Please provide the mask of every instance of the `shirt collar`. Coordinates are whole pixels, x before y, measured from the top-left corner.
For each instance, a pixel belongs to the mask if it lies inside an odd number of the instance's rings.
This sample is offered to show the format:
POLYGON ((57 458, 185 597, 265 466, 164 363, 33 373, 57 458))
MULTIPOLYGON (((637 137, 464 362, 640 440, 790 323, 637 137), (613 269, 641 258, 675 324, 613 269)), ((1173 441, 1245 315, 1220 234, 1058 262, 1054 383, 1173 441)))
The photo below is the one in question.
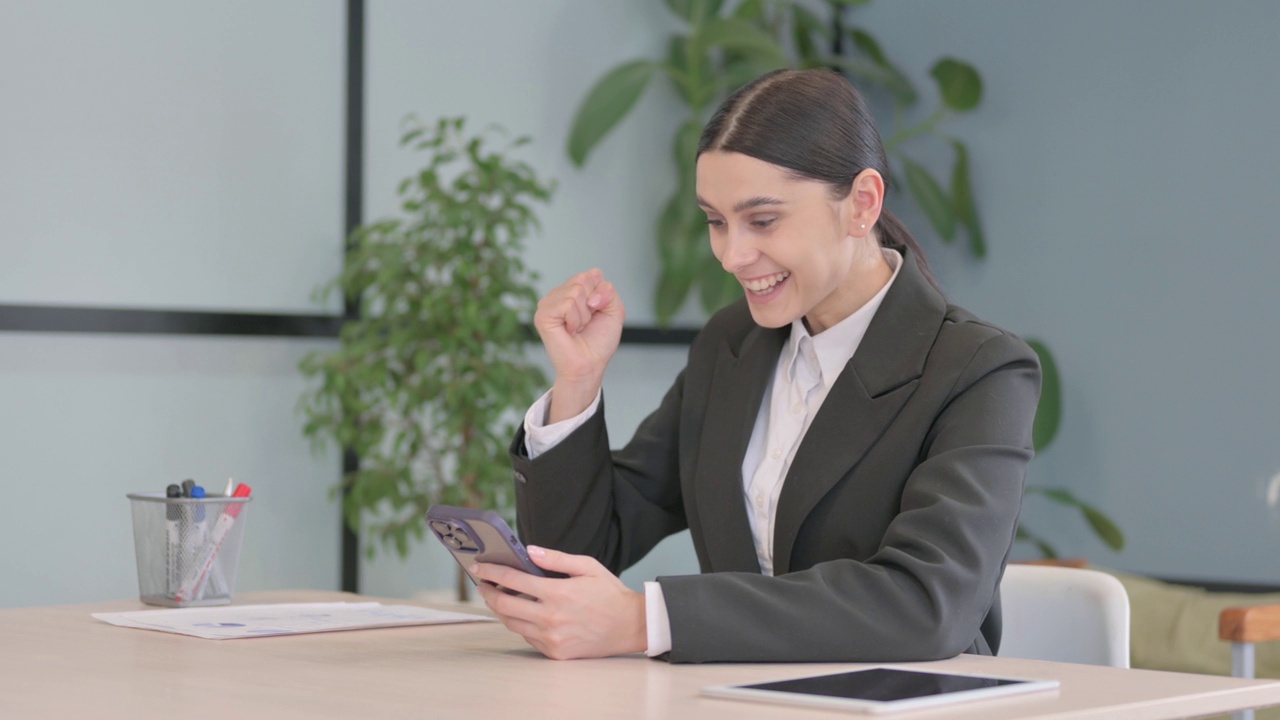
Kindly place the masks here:
POLYGON ((815 336, 810 335, 801 318, 793 321, 787 345, 784 349, 787 377, 794 379, 797 370, 796 361, 804 338, 810 338, 821 372, 823 384, 830 387, 856 352, 875 314, 892 284, 897 278, 903 262, 903 256, 894 249, 881 247, 881 251, 893 271, 891 278, 867 303, 844 319, 815 336))

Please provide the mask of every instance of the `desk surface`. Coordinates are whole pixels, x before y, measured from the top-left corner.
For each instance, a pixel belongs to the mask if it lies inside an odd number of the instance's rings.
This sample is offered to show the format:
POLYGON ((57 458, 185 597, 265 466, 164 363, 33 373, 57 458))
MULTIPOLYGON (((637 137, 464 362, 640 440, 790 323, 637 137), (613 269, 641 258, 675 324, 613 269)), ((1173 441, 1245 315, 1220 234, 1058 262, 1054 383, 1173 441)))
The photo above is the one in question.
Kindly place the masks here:
MULTIPOLYGON (((827 719, 843 716, 828 710, 781 707, 698 697, 702 686, 800 676, 857 667, 831 664, 749 665, 672 665, 638 656, 560 663, 543 658, 497 623, 413 627, 217 641, 112 626, 91 619, 90 612, 144 609, 134 602, 0 610, 0 717, 189 718, 460 718, 479 717, 569 720, 577 718, 744 718, 785 717, 827 719)), ((973 656, 918 665, 957 671, 1059 679, 1060 692, 962 705, 948 709, 896 714, 890 717, 998 720, 1002 718, 1183 718, 1280 703, 1280 682, 973 656)), ((240 603, 340 601, 360 599, 354 595, 316 591, 285 591, 240 595, 240 603)))

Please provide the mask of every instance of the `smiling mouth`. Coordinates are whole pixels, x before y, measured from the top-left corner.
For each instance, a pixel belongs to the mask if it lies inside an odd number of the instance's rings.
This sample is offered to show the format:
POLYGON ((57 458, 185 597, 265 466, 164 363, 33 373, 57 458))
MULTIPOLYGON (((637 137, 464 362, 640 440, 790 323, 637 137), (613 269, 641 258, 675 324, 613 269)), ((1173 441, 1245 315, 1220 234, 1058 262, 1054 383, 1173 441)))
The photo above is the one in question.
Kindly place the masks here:
POLYGON ((775 274, 750 280, 739 280, 746 290, 756 295, 767 295, 779 284, 784 281, 790 276, 790 272, 785 271, 775 274))

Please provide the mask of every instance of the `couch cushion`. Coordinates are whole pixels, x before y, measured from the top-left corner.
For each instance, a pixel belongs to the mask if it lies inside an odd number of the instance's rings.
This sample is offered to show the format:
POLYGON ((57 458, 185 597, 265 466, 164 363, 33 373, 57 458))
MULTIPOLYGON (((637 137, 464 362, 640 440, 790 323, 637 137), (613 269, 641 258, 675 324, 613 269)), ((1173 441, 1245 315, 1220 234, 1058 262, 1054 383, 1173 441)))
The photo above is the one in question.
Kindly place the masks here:
MULTIPOLYGON (((1280 593, 1244 593, 1218 592, 1166 582, 1146 577, 1090 566, 1113 575, 1123 584, 1129 596, 1131 609, 1131 666, 1140 668, 1224 675, 1231 674, 1231 644, 1219 638, 1219 614, 1224 608, 1257 605, 1280 604, 1280 593)), ((1262 678, 1280 678, 1280 641, 1256 644, 1256 676, 1262 678)))

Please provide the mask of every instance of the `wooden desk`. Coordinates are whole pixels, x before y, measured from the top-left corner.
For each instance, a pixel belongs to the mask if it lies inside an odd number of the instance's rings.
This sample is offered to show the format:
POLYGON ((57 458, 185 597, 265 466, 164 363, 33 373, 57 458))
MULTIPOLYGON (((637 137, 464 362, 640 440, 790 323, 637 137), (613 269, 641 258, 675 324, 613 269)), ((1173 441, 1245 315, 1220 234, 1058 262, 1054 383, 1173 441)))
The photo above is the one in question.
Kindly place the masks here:
MULTIPOLYGON (((588 661, 556 662, 543 658, 497 623, 416 627, 218 641, 110 626, 92 619, 89 612, 143 609, 134 601, 70 606, 0 610, 0 717, 8 719, 82 717, 145 720, 151 718, 273 718, 505 718, 511 720, 598 718, 743 718, 790 717, 829 720, 843 715, 824 710, 762 705, 698 697, 698 689, 707 685, 761 680, 847 669, 851 665, 673 665, 637 656, 588 661)), ((921 665, 963 672, 996 673, 1061 680, 1060 692, 897 715, 893 717, 998 720, 1002 718, 1122 718, 1126 720, 1191 717, 1280 702, 1280 682, 970 656, 921 665)), ((340 601, 361 598, 336 592, 292 591, 241 595, 240 603, 340 601)))

